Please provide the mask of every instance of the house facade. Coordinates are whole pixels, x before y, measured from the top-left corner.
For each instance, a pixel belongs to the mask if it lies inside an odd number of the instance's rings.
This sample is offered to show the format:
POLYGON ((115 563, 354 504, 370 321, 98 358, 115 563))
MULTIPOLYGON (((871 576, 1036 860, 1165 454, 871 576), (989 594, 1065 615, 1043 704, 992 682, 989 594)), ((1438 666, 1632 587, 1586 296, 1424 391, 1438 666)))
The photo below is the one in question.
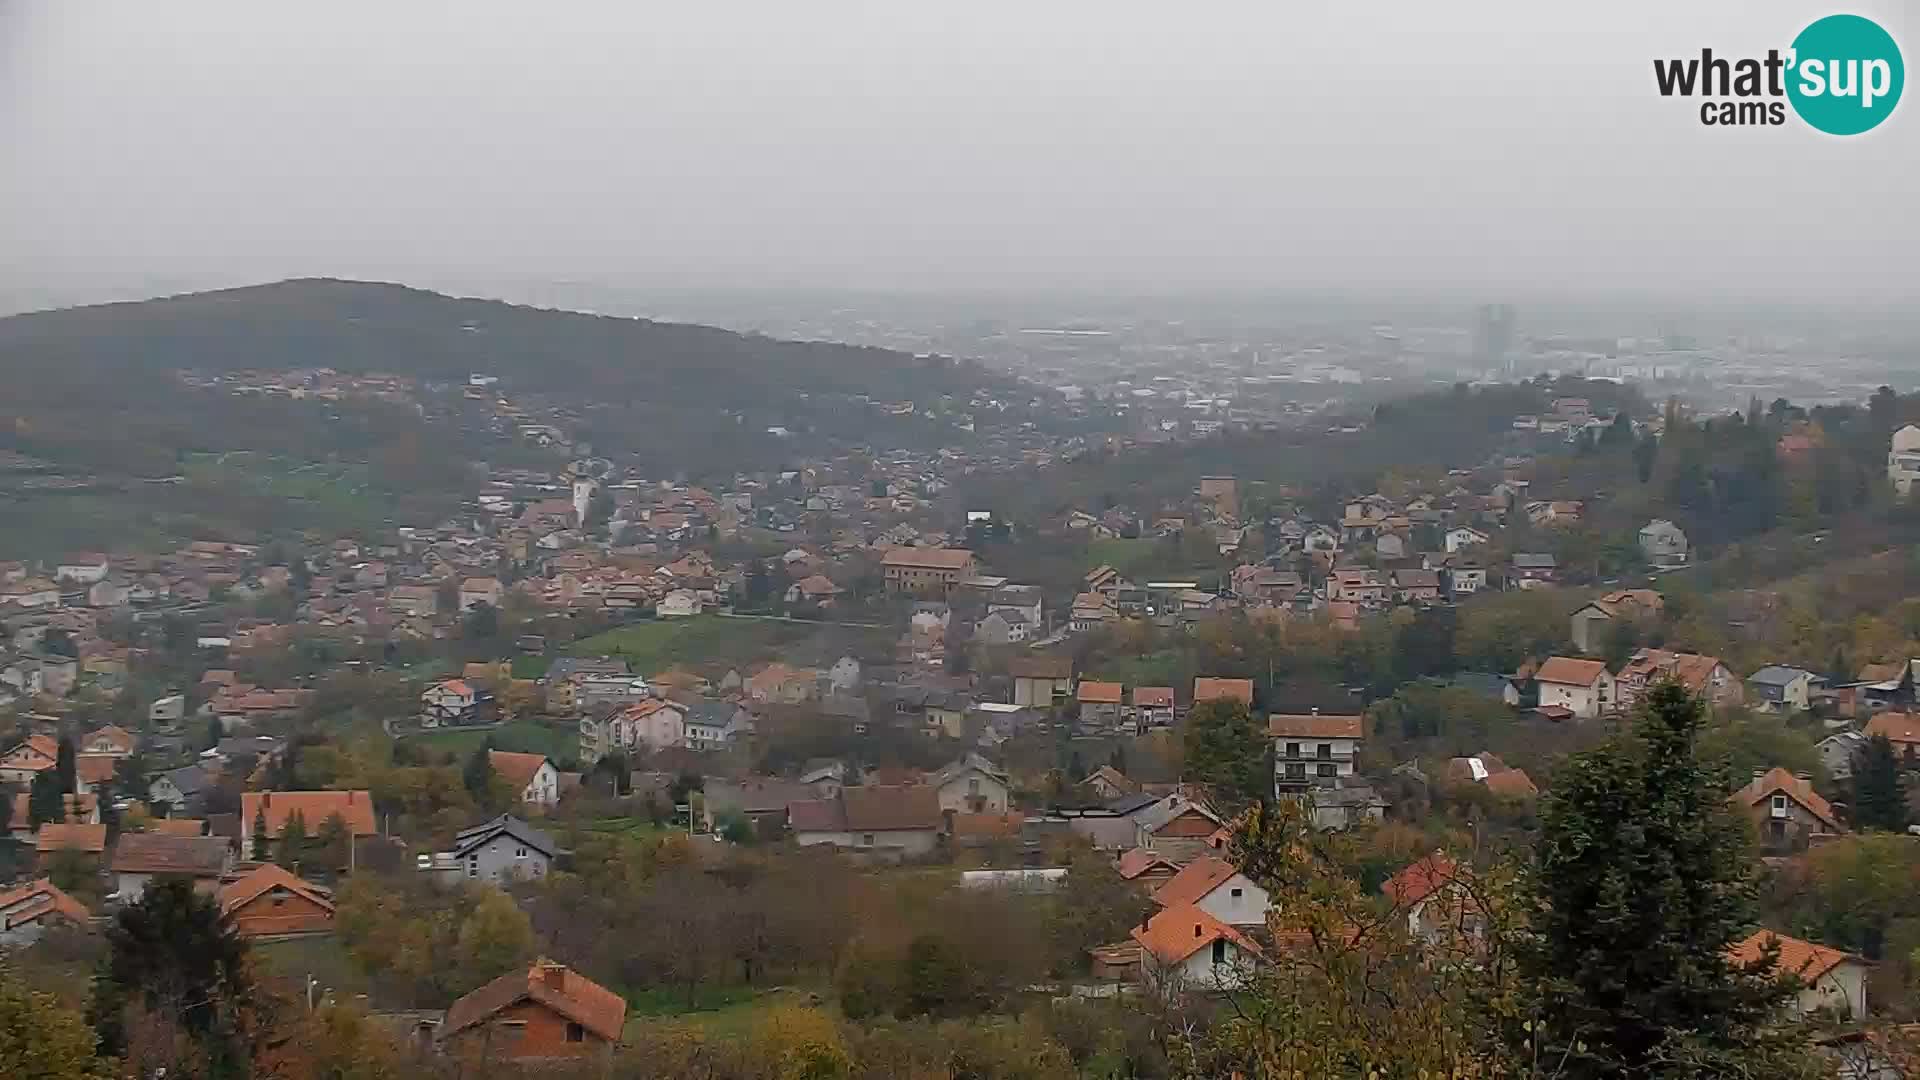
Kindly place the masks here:
POLYGON ((1534 678, 1538 693, 1538 703, 1541 707, 1556 706, 1569 710, 1575 718, 1590 719, 1615 710, 1617 703, 1614 677, 1601 661, 1554 656, 1545 661, 1535 673, 1534 678))
POLYGON ((474 1063, 501 1061, 525 1063, 608 1060, 623 1030, 627 1006, 624 998, 568 968, 543 958, 535 960, 529 968, 504 975, 452 1003, 435 1037, 442 1054, 474 1063))
POLYGON ((944 594, 973 574, 975 562, 972 552, 963 549, 898 547, 890 550, 882 558, 883 575, 886 589, 891 592, 932 593, 944 594))
POLYGON ((1353 776, 1358 752, 1364 738, 1364 718, 1360 715, 1314 714, 1269 714, 1267 721, 1267 735, 1273 747, 1274 767, 1274 788, 1277 795, 1290 792, 1297 793, 1311 787, 1334 787, 1344 778, 1353 776))

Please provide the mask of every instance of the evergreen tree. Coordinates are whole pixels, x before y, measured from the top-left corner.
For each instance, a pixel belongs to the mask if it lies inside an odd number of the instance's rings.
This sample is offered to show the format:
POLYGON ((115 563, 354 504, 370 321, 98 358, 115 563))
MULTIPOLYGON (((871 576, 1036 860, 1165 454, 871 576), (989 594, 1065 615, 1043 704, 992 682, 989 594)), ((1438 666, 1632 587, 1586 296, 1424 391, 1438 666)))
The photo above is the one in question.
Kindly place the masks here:
POLYGON ((1859 827, 1895 831, 1905 829, 1907 822, 1907 808, 1901 787, 1900 764, 1890 740, 1885 735, 1874 735, 1857 753, 1852 776, 1854 821, 1859 827))
POLYGON ((1271 773, 1267 759, 1268 743, 1264 733, 1255 722, 1247 706, 1237 701, 1222 699, 1197 703, 1189 713, 1185 740, 1184 779, 1207 785, 1229 807, 1263 799, 1271 790, 1271 773))
POLYGON ((76 749, 70 735, 63 733, 58 740, 56 759, 56 769, 61 792, 66 795, 77 791, 77 760, 76 749))
POLYGON ((264 804, 257 808, 251 827, 251 836, 249 858, 256 862, 265 862, 270 859, 271 843, 268 827, 268 823, 264 810, 264 804))
POLYGON ((331 871, 344 870, 351 860, 351 849, 352 839, 350 827, 342 816, 337 812, 328 815, 321 825, 317 840, 317 857, 322 861, 324 870, 331 871))
POLYGON ((1705 709, 1686 689, 1669 681, 1653 689, 1627 732, 1594 749, 1576 754, 1556 771, 1532 868, 1537 891, 1530 947, 1522 955, 1523 972, 1540 991, 1540 1025, 1530 1033, 1556 1060, 1566 1055, 1568 1077, 1795 1076, 1803 1066, 1798 1041, 1773 1025, 1793 986, 1769 972, 1773 956, 1748 969, 1732 964, 1727 951, 1753 929, 1758 885, 1747 826, 1732 815, 1724 794, 1734 786, 1725 765, 1704 762, 1695 749, 1705 709))
POLYGON ((139 902, 122 909, 105 933, 111 951, 96 988, 91 1015, 104 1054, 119 1055, 125 1051, 124 1007, 137 1001, 151 1012, 174 1022, 206 1057, 210 1068, 194 1075, 244 1075, 246 1015, 253 993, 247 973, 247 948, 222 917, 215 900, 197 892, 187 878, 159 878, 147 886, 139 902))
POLYGON ((490 737, 469 756, 463 768, 463 784, 470 795, 477 801, 484 805, 489 797, 493 774, 489 753, 492 748, 492 741, 490 737))
POLYGON ((210 749, 218 746, 226 733, 221 720, 217 715, 209 719, 206 734, 206 748, 210 749))
POLYGON ((289 870, 296 870, 305 853, 309 838, 303 815, 296 811, 287 818, 280 835, 276 863, 289 870))
POLYGON ((43 770, 35 775, 29 789, 29 823, 36 830, 41 824, 65 822, 65 796, 60 787, 59 779, 52 770, 43 770))

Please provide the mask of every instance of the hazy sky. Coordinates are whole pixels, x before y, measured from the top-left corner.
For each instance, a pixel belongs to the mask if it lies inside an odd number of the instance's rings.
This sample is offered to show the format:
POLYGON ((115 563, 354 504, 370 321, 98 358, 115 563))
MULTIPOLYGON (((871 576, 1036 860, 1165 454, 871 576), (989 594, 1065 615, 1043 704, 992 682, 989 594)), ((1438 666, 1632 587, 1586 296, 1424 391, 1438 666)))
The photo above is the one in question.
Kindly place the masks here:
MULTIPOLYGON (((1920 100, 1907 100, 1877 132, 1847 140, 1803 127, 1703 128, 1695 104, 1655 94, 1654 56, 1763 54, 1833 7, 1776 0, 1623 0, 1599 5, 1512 0, 1277 3, 1039 0, 928 3, 389 0, 325 2, 0 0, 0 273, 339 275, 402 279, 439 269, 542 275, 880 286, 1248 287, 1881 298, 1918 291, 1920 100)), ((1919 21, 1898 0, 1867 0, 1846 8, 1881 20, 1914 56, 1919 21)))

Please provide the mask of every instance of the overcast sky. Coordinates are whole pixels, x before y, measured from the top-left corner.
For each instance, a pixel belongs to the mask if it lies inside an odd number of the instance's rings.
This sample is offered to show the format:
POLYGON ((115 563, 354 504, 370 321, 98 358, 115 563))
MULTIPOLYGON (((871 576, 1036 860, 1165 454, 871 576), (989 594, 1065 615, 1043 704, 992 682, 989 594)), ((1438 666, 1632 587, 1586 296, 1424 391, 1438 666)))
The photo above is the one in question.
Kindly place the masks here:
MULTIPOLYGON (((11 274, 347 275, 402 280, 446 268, 508 274, 874 286, 1242 287, 1878 299, 1915 292, 1920 101, 1907 101, 1879 131, 1848 140, 1801 127, 1703 128, 1694 103, 1657 97, 1650 63, 1655 56, 1762 54, 1832 7, 1779 0, 1625 0, 1593 5, 1514 0, 1277 3, 1039 0, 930 3, 386 0, 325 2, 0 0, 0 272, 11 274)), ((1896 0, 1864 0, 1848 9, 1880 19, 1913 53, 1915 21, 1896 0)))

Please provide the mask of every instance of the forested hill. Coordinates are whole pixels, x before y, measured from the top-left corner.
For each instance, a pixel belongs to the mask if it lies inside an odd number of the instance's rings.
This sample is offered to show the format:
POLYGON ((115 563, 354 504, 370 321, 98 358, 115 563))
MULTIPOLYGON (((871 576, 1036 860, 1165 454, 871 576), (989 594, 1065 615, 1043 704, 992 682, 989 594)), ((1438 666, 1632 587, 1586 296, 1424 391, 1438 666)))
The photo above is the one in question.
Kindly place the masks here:
POLYGON ((35 313, 0 320, 0 361, 8 372, 63 371, 95 377, 182 368, 222 371, 267 368, 329 367, 344 371, 384 372, 440 380, 464 380, 471 371, 497 375, 512 392, 575 391, 701 404, 751 406, 797 393, 864 394, 881 401, 926 401, 948 393, 964 398, 983 385, 1006 383, 977 365, 839 344, 781 341, 706 327, 546 310, 483 300, 461 299, 397 285, 326 279, 305 279, 153 300, 35 313))

